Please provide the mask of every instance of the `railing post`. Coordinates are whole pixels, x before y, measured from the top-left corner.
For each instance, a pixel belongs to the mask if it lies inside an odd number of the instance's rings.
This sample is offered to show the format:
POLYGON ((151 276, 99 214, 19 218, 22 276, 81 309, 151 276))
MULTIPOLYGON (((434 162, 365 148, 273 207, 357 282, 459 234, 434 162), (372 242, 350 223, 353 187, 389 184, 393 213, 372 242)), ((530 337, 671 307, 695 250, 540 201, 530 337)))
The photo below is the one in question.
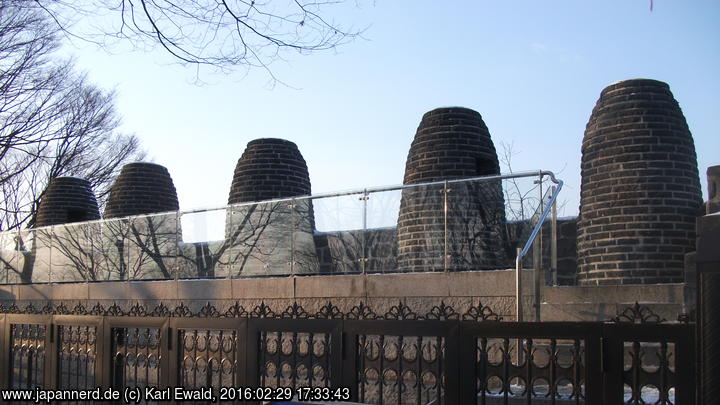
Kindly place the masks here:
MULTIPOLYGON (((697 270, 697 320, 696 325, 698 342, 696 359, 699 363, 699 404, 713 404, 720 396, 720 249, 720 215, 707 215, 698 219, 697 270)), ((680 397, 678 403, 691 394, 678 392, 680 397)))
POLYGON ((516 322, 523 322, 522 287, 522 281, 521 250, 520 248, 516 248, 516 270, 515 274, 516 288, 516 322))
POLYGON ((544 277, 541 276, 542 268, 542 263, 543 247, 542 243, 543 237, 543 231, 542 226, 543 218, 542 213, 545 208, 543 190, 543 177, 541 173, 535 182, 538 186, 539 200, 536 218, 537 223, 533 225, 538 226, 538 234, 536 238, 533 242, 533 298, 534 320, 539 323, 540 319, 540 285, 541 281, 544 277))
POLYGON ((369 198, 370 198, 367 189, 363 189, 363 197, 360 199, 363 201, 362 206, 362 228, 360 244, 361 242, 361 255, 360 259, 361 271, 362 274, 366 274, 366 264, 368 260, 367 257, 368 255, 366 243, 367 223, 367 206, 369 198))
POLYGON ((295 232, 297 224, 296 211, 296 199, 292 198, 289 205, 290 213, 290 223, 291 227, 290 232, 290 270, 292 275, 295 276, 295 232))
POLYGON ((448 272, 449 268, 448 261, 449 261, 448 240, 448 194, 450 190, 448 188, 448 183, 445 179, 443 186, 443 212, 444 220, 444 241, 443 258, 444 272, 448 272))
MULTIPOLYGON (((551 284, 554 286, 558 285, 557 270, 558 272, 557 255, 558 242, 557 227, 557 199, 553 203, 552 207, 551 238, 551 262, 550 266, 551 278, 551 284)), ((553 195, 556 193, 557 187, 553 185, 551 189, 551 194, 553 195)))

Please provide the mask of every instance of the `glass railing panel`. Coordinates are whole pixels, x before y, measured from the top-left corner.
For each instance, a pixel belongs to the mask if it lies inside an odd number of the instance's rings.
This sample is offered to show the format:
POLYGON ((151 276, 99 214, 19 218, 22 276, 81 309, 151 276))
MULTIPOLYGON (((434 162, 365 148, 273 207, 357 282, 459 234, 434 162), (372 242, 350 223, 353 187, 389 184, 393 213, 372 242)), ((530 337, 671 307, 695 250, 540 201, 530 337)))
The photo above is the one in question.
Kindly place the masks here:
POLYGON ((177 214, 173 213, 156 214, 129 218, 127 238, 128 244, 128 266, 130 279, 161 280, 174 279, 177 266, 178 247, 177 214))
POLYGON ((504 232, 506 223, 502 184, 502 180, 479 181, 449 182, 447 186, 447 263, 448 271, 464 271, 509 268, 512 257, 509 253, 504 232))
POLYGON ((51 267, 51 251, 52 231, 51 227, 45 227, 32 230, 24 230, 19 232, 19 238, 16 246, 17 252, 17 265, 14 271, 10 275, 11 283, 45 283, 50 281, 51 267))
POLYGON ((95 232, 96 237, 93 242, 99 254, 98 260, 99 264, 98 280, 127 280, 132 270, 129 258, 130 246, 129 229, 130 218, 122 218, 118 219, 110 219, 97 222, 95 232))
POLYGON ((367 203, 367 228, 365 232, 365 257, 367 258, 366 267, 367 272, 393 272, 397 270, 398 239, 397 228, 402 194, 401 190, 388 191, 369 193, 367 203))
POLYGON ((228 231, 230 211, 223 208, 198 212, 180 213, 178 238, 177 259, 177 272, 178 278, 223 278, 228 276, 228 259, 225 255, 230 246, 226 236, 228 231))
POLYGON ((108 276, 103 272, 102 225, 98 222, 85 222, 76 224, 56 225, 52 227, 52 250, 51 254, 52 260, 52 270, 50 281, 57 282, 106 281, 108 276))
POLYGON ((402 189, 398 223, 398 272, 421 272, 444 271, 445 264, 444 255, 445 247, 444 184, 439 184, 420 186, 410 186, 402 189))
POLYGON ((315 225, 314 206, 312 199, 299 199, 292 201, 293 210, 292 225, 293 269, 294 274, 319 274, 320 265, 316 248, 314 229, 315 225))
POLYGON ((19 252, 17 251, 16 244, 19 238, 19 234, 18 231, 9 231, 0 233, 0 284, 8 284, 17 282, 18 266, 18 258, 19 252))
POLYGON ((345 274, 362 272, 364 263, 361 261, 364 257, 364 228, 363 216, 365 202, 363 193, 348 195, 312 199, 315 222, 314 238, 318 263, 319 274, 345 274))
POLYGON ((236 205, 228 208, 231 220, 230 227, 227 232, 228 251, 224 254, 226 262, 230 265, 230 275, 235 278, 253 276, 271 276, 292 274, 293 270, 292 261, 292 235, 294 219, 294 212, 291 201, 271 201, 254 204, 236 205))
POLYGON ((227 229, 229 225, 229 211, 223 208, 198 212, 180 213, 178 225, 177 273, 179 278, 223 278, 228 276, 228 259, 224 256, 229 246, 226 236, 227 229))

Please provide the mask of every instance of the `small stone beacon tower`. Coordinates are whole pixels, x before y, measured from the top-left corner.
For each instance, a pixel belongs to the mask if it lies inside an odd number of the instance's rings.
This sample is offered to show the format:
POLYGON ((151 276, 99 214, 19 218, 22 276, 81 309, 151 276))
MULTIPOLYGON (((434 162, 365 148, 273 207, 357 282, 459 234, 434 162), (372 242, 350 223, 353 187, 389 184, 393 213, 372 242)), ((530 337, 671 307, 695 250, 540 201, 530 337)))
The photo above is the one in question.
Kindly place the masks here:
MULTIPOLYGON (((410 184, 499 174, 499 164, 495 148, 489 132, 479 113, 470 109, 458 107, 437 108, 423 115, 408 154, 403 184, 410 184)), ((447 265, 450 270, 492 269, 504 266, 507 262, 503 247, 503 228, 505 224, 504 203, 500 180, 481 183, 450 183, 448 196, 447 241, 448 250, 447 265)), ((401 271, 443 271, 445 263, 444 185, 405 189, 402 194, 398 224, 399 251, 398 266, 401 271)))
POLYGON ((578 281, 580 285, 673 283, 684 281, 684 254, 695 249, 695 220, 702 202, 694 142, 683 114, 666 83, 647 79, 634 79, 617 82, 602 90, 586 128, 582 144, 580 216, 578 224, 578 281))
POLYGON ((124 165, 119 175, 112 186, 104 214, 104 218, 114 218, 171 211, 178 211, 179 205, 176 190, 168 170, 163 166, 157 164, 144 162, 137 162, 124 165))
POLYGON ((288 140, 273 138, 261 138, 250 141, 237 163, 230 189, 228 204, 233 205, 229 210, 230 217, 226 224, 226 238, 236 243, 230 250, 233 257, 227 260, 238 265, 230 265, 232 276, 253 275, 273 275, 317 272, 318 265, 313 236, 314 219, 311 201, 307 199, 294 202, 264 203, 249 205, 245 203, 311 195, 311 185, 306 163, 296 144, 288 140))
POLYGON ((74 177, 58 177, 51 180, 42 197, 39 205, 35 222, 34 227, 39 227, 100 219, 98 205, 90 184, 87 180, 74 177))

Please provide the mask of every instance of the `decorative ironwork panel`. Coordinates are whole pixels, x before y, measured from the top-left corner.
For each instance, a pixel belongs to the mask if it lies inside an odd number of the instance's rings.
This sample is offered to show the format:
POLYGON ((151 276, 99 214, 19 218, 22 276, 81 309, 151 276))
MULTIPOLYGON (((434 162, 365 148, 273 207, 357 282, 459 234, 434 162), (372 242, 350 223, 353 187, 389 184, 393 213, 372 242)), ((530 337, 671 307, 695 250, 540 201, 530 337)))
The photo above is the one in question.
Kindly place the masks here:
POLYGON ((584 341, 580 339, 538 339, 507 337, 499 338, 477 337, 477 342, 475 370, 477 403, 482 405, 499 403, 508 404, 511 399, 518 398, 543 400, 553 404, 585 404, 585 358, 584 341))
POLYGON ((329 333, 260 331, 259 367, 260 386, 267 387, 329 387, 331 375, 334 370, 331 369, 331 358, 334 354, 329 333))
POLYGON ((58 332, 57 367, 58 389, 90 390, 96 388, 96 361, 97 357, 96 346, 96 326, 58 325, 58 332))
POLYGON ((443 404, 447 403, 444 397, 445 381, 445 338, 429 336, 358 335, 358 397, 360 402, 375 404, 443 404))
POLYGON ((179 381, 180 385, 186 388, 212 387, 217 394, 220 387, 232 387, 237 385, 238 360, 236 355, 238 342, 237 332, 233 330, 207 330, 179 329, 179 381))
POLYGON ((47 326, 38 324, 12 324, 10 334, 11 334, 10 371, 10 388, 15 389, 32 389, 44 386, 44 369, 46 348, 45 344, 46 332, 47 326))
POLYGON ((675 404, 676 373, 675 368, 675 344, 666 342, 652 342, 624 341, 623 346, 623 365, 624 403, 629 404, 655 404, 664 405, 675 404))
POLYGON ((161 332, 159 328, 112 328, 112 353, 113 358, 111 370, 111 380, 114 388, 122 390, 126 387, 146 387, 159 385, 161 372, 160 366, 161 356, 160 348, 161 342, 161 332))

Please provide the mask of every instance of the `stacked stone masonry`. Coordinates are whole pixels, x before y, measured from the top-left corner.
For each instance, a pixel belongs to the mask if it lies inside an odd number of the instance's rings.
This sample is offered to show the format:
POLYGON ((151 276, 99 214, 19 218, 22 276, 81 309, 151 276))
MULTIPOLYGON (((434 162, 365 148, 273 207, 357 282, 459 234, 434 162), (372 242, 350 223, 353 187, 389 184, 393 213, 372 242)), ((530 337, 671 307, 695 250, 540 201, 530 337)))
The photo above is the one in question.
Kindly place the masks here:
MULTIPOLYGON (((507 265, 507 256, 503 248, 504 205, 500 180, 481 184, 453 184, 447 189, 442 185, 403 190, 398 225, 399 250, 398 265, 400 271, 441 271, 445 269, 462 270, 503 267, 507 265), (453 194, 447 198, 451 204, 448 208, 447 227, 450 231, 447 237, 447 259, 445 255, 444 229, 445 191, 453 194)), ((452 107, 432 110, 424 115, 415 136, 408 154, 403 184, 409 184, 499 174, 499 166, 496 151, 488 130, 479 113, 466 108, 452 107)))
MULTIPOLYGON (((232 275, 237 276, 318 272, 318 262, 313 234, 314 222, 312 201, 306 199, 293 202, 279 202, 261 203, 249 206, 231 206, 226 224, 226 241, 232 245, 227 254, 248 258, 241 261, 242 267, 232 270, 232 275)), ((236 166, 228 199, 230 205, 311 195, 311 186, 307 165, 296 144, 283 139, 261 138, 248 143, 236 166)), ((229 261, 238 262, 234 257, 229 261)))
POLYGON ((311 186, 306 162, 295 144, 287 140, 270 138, 263 138, 250 141, 237 163, 231 187, 228 203, 232 204, 308 195, 311 193, 311 186))
POLYGON ((34 227, 39 227, 85 221, 100 219, 98 205, 90 184, 87 180, 73 177, 59 177, 51 180, 42 197, 38 209, 34 227))
POLYGON ((694 249, 695 219, 700 212, 701 196, 694 143, 684 117, 667 84, 653 80, 637 79, 619 82, 609 86, 603 90, 587 125, 582 145, 580 218, 578 224, 578 277, 580 285, 613 284, 647 284, 683 282, 684 254, 694 249))
POLYGON ((112 186, 104 214, 104 218, 114 218, 171 211, 175 211, 179 209, 177 194, 171 176, 166 168, 157 164, 142 162, 126 164, 112 186))

